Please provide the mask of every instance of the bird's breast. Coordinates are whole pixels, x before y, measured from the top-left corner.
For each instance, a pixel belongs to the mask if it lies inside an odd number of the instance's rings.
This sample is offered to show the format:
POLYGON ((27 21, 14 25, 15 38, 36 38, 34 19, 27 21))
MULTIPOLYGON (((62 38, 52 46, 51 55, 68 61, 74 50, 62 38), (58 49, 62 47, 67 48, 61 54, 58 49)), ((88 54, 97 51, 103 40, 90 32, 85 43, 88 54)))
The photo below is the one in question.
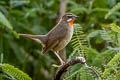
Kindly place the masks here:
POLYGON ((59 43, 54 49, 55 51, 59 51, 66 47, 66 46, 70 41, 72 37, 73 33, 73 27, 69 26, 69 29, 68 27, 67 32, 63 39, 61 39, 59 43))
POLYGON ((68 44, 70 41, 72 37, 73 33, 73 27, 69 27, 71 28, 69 29, 68 30, 65 37, 64 36, 63 42, 66 44, 68 44))

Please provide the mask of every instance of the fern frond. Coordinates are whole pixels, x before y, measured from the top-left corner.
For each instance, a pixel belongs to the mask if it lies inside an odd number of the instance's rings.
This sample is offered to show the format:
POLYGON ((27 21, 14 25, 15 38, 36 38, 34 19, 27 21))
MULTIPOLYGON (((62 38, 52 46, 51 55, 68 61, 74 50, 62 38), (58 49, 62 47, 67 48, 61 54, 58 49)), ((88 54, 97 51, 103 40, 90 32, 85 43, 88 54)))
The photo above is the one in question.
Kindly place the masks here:
POLYGON ((111 50, 107 50, 103 52, 98 54, 93 61, 92 64, 95 66, 101 67, 106 64, 113 58, 114 54, 115 53, 111 50), (104 60, 104 61, 103 62, 103 60, 104 60))
POLYGON ((108 42, 113 42, 113 39, 112 41, 111 37, 108 32, 104 29, 105 30, 101 30, 100 34, 103 40, 106 40, 108 42))
POLYGON ((88 44, 86 40, 86 36, 84 32, 83 31, 82 27, 78 24, 73 25, 75 26, 74 32, 71 42, 72 46, 74 50, 74 52, 75 50, 77 54, 77 52, 81 54, 78 55, 81 56, 82 55, 83 57, 86 52, 85 48, 89 45, 88 44))
POLYGON ((91 32, 87 35, 87 39, 89 47, 91 48, 91 46, 90 39, 95 37, 99 35, 101 31, 102 30, 95 30, 91 32))
POLYGON ((112 31, 120 33, 120 27, 113 23, 109 25, 111 26, 110 27, 112 31))
POLYGON ((116 5, 110 10, 108 12, 105 16, 105 20, 106 19, 112 14, 115 14, 120 16, 120 13, 116 11, 120 9, 120 3, 119 3, 116 5))
POLYGON ((118 80, 120 79, 120 70, 118 70, 115 74, 115 75, 117 79, 118 80))
POLYGON ((18 80, 32 80, 29 76, 17 68, 14 67, 14 66, 7 64, 0 64, 0 68, 2 71, 3 72, 7 73, 8 75, 12 75, 14 77, 11 79, 18 80))
POLYGON ((112 74, 108 76, 107 77, 105 80, 120 80, 116 78, 114 74, 112 74))
POLYGON ((87 48, 86 54, 85 54, 87 62, 88 63, 90 64, 93 63, 94 60, 96 56, 100 54, 96 49, 91 48, 87 48))
POLYGON ((114 32, 120 33, 120 27, 114 23, 110 24, 102 24, 102 25, 104 29, 107 28, 112 28, 110 29, 114 32))
POLYGON ((80 80, 94 80, 94 76, 91 71, 86 68, 87 67, 82 67, 80 71, 80 80))
MULTIPOLYGON (((90 71, 92 70, 90 70, 84 66, 74 72, 71 73, 70 76, 69 76, 63 80, 75 80, 73 79, 77 80, 94 80, 96 78, 95 74, 92 74, 94 73, 90 71), (76 79, 76 78, 77 78, 78 79, 76 79)), ((97 67, 93 67, 96 71, 97 69, 97 72, 101 75, 102 74, 102 70, 101 69, 97 67)), ((99 80, 101 80, 100 78, 99 80)))
POLYGON ((79 73, 81 69, 80 69, 76 71, 66 78, 63 80, 69 80, 76 76, 76 74, 78 74, 79 73))
POLYGON ((120 52, 118 53, 112 58, 112 60, 110 60, 110 62, 107 64, 107 68, 104 71, 102 75, 103 78, 105 78, 108 77, 110 75, 115 72, 116 69, 117 69, 118 65, 120 64, 120 52), (111 72, 113 72, 111 73, 111 72), (110 73, 111 73, 111 74, 110 73))

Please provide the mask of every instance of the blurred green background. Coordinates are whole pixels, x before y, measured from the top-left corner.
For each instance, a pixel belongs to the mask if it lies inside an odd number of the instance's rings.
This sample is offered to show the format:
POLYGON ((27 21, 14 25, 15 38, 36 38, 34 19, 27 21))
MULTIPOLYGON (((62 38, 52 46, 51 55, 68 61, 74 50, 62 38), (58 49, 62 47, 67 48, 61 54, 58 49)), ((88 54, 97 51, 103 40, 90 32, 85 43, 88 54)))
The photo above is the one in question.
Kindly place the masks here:
MULTIPOLYGON (((74 36, 74 38, 67 47, 66 50, 66 55, 69 60, 77 56, 83 56, 87 59, 87 63, 92 66, 95 66, 101 69, 101 73, 104 72, 105 66, 114 56, 120 49, 120 34, 111 30, 107 28, 106 30, 106 27, 110 25, 108 24, 114 23, 120 26, 120 5, 119 0, 0 0, 0 12, 5 16, 8 21, 8 23, 7 24, 1 15, 0 16, 0 54, 4 54, 3 63, 7 63, 14 66, 18 68, 29 75, 33 80, 52 80, 54 77, 56 73, 57 68, 56 68, 51 65, 55 64, 59 64, 55 55, 51 52, 47 54, 42 54, 41 51, 42 47, 41 44, 29 39, 21 37, 19 39, 16 33, 39 34, 46 34, 51 28, 55 26, 61 16, 66 12, 70 12, 75 14, 76 15, 80 16, 78 20, 74 22, 81 25, 80 26, 85 35, 86 35, 84 39, 86 39, 88 44, 87 48, 89 48, 82 54, 81 49, 82 49, 78 42, 78 46, 81 48, 74 48, 77 46, 72 46, 72 44, 76 38, 74 36), (103 60, 105 61, 100 61, 103 60)), ((79 76, 85 76, 90 74, 80 73, 78 76, 80 77, 73 76, 64 80, 94 80, 96 79, 89 77, 91 78, 86 79, 79 76)), ((85 69, 79 65, 78 65, 71 68, 69 73, 63 77, 66 78, 73 73, 70 72, 74 71, 72 72, 78 71, 77 69, 81 68, 85 73, 85 69)), ((80 37, 80 34, 76 36, 80 37)), ((118 79, 114 79, 112 80, 116 80, 118 79)), ((75 29, 78 30, 80 29, 75 29)))

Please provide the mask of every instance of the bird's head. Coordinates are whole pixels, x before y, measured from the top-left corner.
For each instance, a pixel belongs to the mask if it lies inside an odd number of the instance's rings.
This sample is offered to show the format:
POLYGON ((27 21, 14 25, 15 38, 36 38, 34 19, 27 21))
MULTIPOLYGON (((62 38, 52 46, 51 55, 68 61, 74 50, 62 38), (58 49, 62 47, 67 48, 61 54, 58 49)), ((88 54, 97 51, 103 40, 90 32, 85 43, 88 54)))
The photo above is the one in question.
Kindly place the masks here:
POLYGON ((74 20, 79 17, 71 13, 66 13, 62 18, 63 20, 69 24, 69 26, 73 26, 74 20))

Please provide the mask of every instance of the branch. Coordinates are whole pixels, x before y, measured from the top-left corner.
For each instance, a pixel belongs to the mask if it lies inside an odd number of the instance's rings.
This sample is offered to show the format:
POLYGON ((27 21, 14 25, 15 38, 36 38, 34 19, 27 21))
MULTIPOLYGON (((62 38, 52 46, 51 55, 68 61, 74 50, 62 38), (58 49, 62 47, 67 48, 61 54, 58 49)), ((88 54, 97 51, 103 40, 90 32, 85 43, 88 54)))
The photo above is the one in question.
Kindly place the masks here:
POLYGON ((61 66, 54 79, 55 80, 60 80, 61 77, 63 73, 67 71, 67 68, 74 65, 78 63, 85 64, 85 68, 86 67, 90 70, 95 74, 98 79, 100 76, 96 70, 92 67, 89 67, 86 63, 86 61, 84 57, 78 57, 76 58, 71 60, 67 62, 63 65, 61 66))
POLYGON ((58 14, 58 20, 57 20, 58 22, 60 18, 65 14, 67 6, 68 0, 60 0, 60 2, 58 14))
POLYGON ((82 64, 86 62, 85 58, 81 57, 77 57, 77 58, 71 60, 67 62, 62 66, 61 66, 59 71, 57 73, 54 79, 55 80, 60 80, 61 77, 63 73, 67 71, 67 68, 78 63, 81 63, 82 64))

